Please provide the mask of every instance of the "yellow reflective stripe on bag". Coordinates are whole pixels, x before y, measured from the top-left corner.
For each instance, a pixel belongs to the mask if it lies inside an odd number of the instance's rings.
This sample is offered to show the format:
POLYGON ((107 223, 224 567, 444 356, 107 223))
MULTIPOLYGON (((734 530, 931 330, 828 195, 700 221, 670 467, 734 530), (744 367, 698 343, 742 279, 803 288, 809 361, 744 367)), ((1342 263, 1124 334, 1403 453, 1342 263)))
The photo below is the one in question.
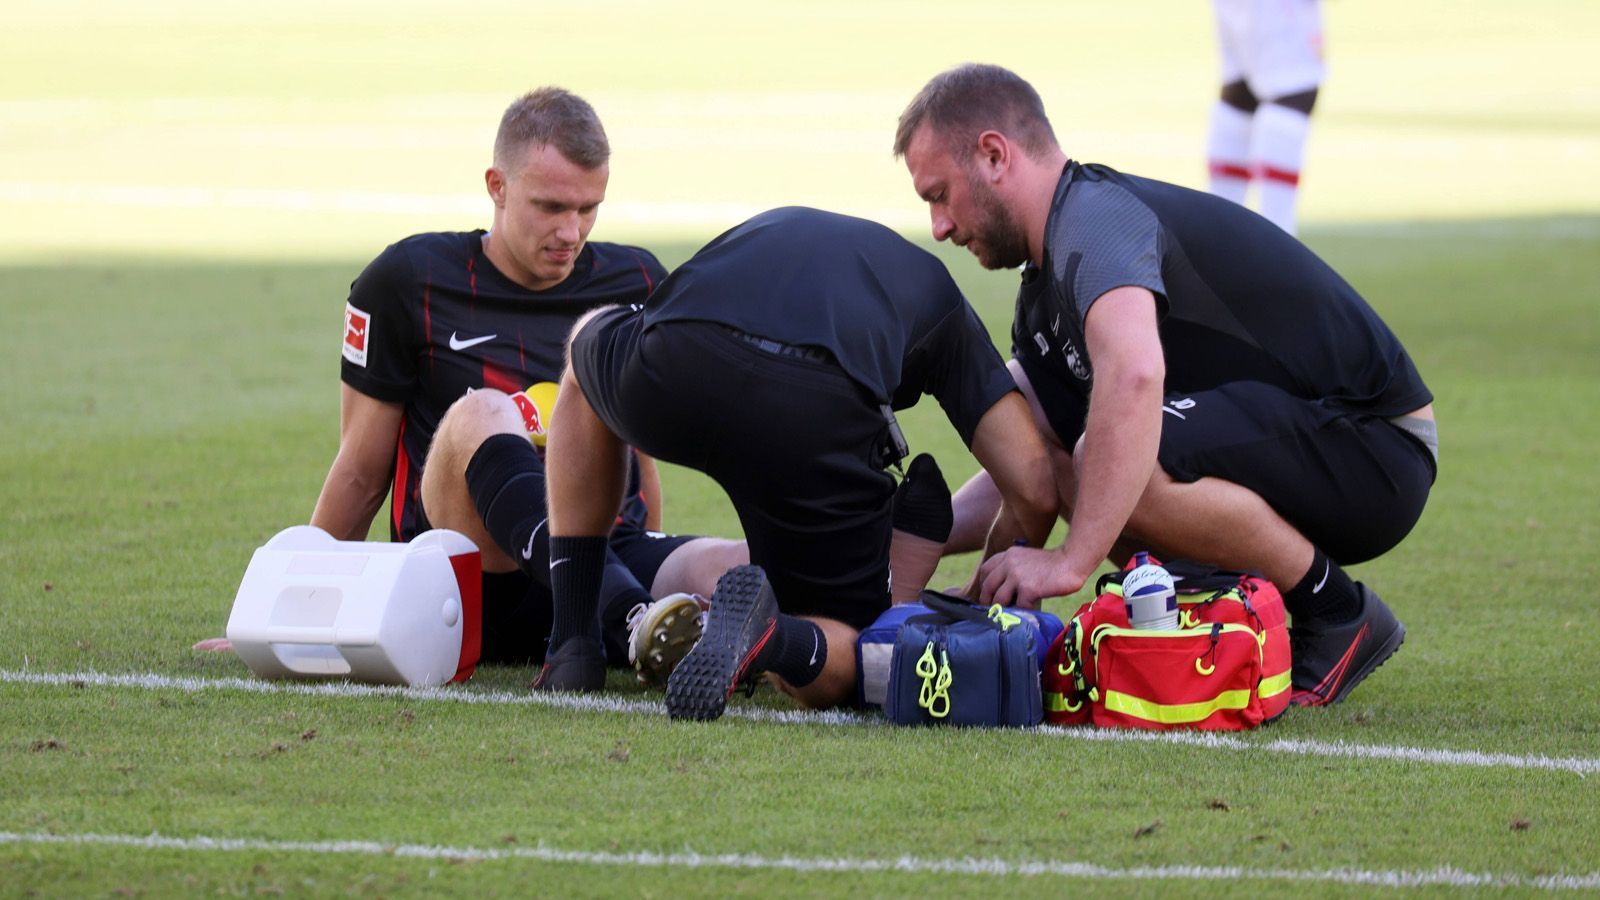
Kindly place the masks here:
POLYGON ((1202 721, 1220 710, 1238 710, 1247 708, 1251 701, 1252 692, 1246 688, 1224 692, 1209 701, 1175 705, 1161 705, 1131 695, 1109 690, 1104 694, 1104 705, 1109 710, 1153 722, 1171 725, 1186 724, 1202 721))
POLYGON ((1292 672, 1287 670, 1276 675, 1264 676, 1261 680, 1258 693, 1263 698, 1272 697, 1290 689, 1292 672))

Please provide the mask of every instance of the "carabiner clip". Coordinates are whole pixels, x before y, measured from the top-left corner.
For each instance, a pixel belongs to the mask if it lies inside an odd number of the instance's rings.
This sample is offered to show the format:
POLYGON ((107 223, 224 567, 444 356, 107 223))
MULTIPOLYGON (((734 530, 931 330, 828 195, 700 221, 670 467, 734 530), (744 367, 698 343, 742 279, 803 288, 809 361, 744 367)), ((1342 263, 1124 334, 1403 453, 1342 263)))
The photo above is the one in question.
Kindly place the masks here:
POLYGON ((942 718, 948 715, 950 708, 950 699, 948 690, 953 680, 953 675, 949 666, 947 653, 942 648, 940 654, 942 663, 937 677, 933 684, 932 694, 930 703, 926 705, 929 714, 935 718, 942 718))
POLYGON ((914 671, 922 680, 919 692, 918 705, 926 710, 933 703, 934 693, 933 681, 937 673, 937 665, 933 656, 934 642, 929 641, 923 653, 916 662, 914 671))
POLYGON ((988 609, 988 618, 998 624, 1002 631, 1008 630, 1021 622, 1021 617, 1006 612, 1000 604, 996 603, 988 609))

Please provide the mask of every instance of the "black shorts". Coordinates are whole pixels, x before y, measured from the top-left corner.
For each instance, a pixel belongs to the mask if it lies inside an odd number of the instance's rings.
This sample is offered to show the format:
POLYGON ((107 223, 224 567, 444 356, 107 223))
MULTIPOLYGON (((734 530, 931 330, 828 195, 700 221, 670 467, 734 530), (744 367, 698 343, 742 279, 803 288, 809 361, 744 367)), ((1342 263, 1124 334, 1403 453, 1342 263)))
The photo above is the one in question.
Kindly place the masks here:
POLYGON ((764 567, 784 613, 832 618, 860 630, 888 608, 888 559, 894 479, 874 463, 888 436, 888 425, 873 399, 832 360, 801 349, 755 341, 715 322, 670 321, 642 330, 642 315, 620 307, 597 316, 573 339, 573 370, 592 407, 612 431, 647 454, 704 472, 725 490, 739 517, 753 563, 764 567))
POLYGON ((1250 488, 1314 544, 1342 566, 1370 560, 1392 549, 1408 534, 1421 515, 1436 474, 1434 459, 1422 443, 1384 418, 1333 408, 1322 402, 1295 397, 1274 386, 1258 382, 1236 382, 1202 392, 1169 394, 1164 405, 1159 463, 1176 481, 1189 482, 1211 476, 1250 488))
MULTIPOLYGON (((480 660, 485 663, 525 664, 543 662, 552 625, 552 600, 547 588, 536 584, 524 572, 483 573, 483 591, 482 646, 480 660)), ((620 525, 611 535, 610 546, 645 590, 649 592, 657 573, 669 555, 699 535, 668 535, 620 525)), ((620 664, 627 656, 618 634, 606 633, 607 654, 613 663, 620 664)))

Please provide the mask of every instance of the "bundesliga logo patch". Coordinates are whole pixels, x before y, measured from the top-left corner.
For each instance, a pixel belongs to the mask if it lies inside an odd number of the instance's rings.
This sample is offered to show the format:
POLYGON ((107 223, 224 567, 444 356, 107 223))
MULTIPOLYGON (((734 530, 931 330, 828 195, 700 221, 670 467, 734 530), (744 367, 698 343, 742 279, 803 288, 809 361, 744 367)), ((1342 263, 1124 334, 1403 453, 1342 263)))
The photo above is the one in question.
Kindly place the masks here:
POLYGON ((370 320, 370 315, 347 302, 345 313, 345 326, 342 352, 345 359, 358 366, 367 367, 367 348, 370 320))

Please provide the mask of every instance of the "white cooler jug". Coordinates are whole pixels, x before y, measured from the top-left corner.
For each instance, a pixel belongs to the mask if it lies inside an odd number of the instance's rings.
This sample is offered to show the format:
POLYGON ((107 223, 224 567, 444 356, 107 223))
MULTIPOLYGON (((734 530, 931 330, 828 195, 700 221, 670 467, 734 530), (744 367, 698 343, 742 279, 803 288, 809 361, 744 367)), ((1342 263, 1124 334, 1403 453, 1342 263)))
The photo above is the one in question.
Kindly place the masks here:
POLYGON ((446 529, 430 530, 405 543, 337 541, 320 528, 302 525, 282 530, 254 553, 235 598, 225 634, 253 674, 265 678, 340 678, 381 684, 437 685, 470 677, 478 660, 481 636, 481 578, 479 548, 462 534, 446 529))

